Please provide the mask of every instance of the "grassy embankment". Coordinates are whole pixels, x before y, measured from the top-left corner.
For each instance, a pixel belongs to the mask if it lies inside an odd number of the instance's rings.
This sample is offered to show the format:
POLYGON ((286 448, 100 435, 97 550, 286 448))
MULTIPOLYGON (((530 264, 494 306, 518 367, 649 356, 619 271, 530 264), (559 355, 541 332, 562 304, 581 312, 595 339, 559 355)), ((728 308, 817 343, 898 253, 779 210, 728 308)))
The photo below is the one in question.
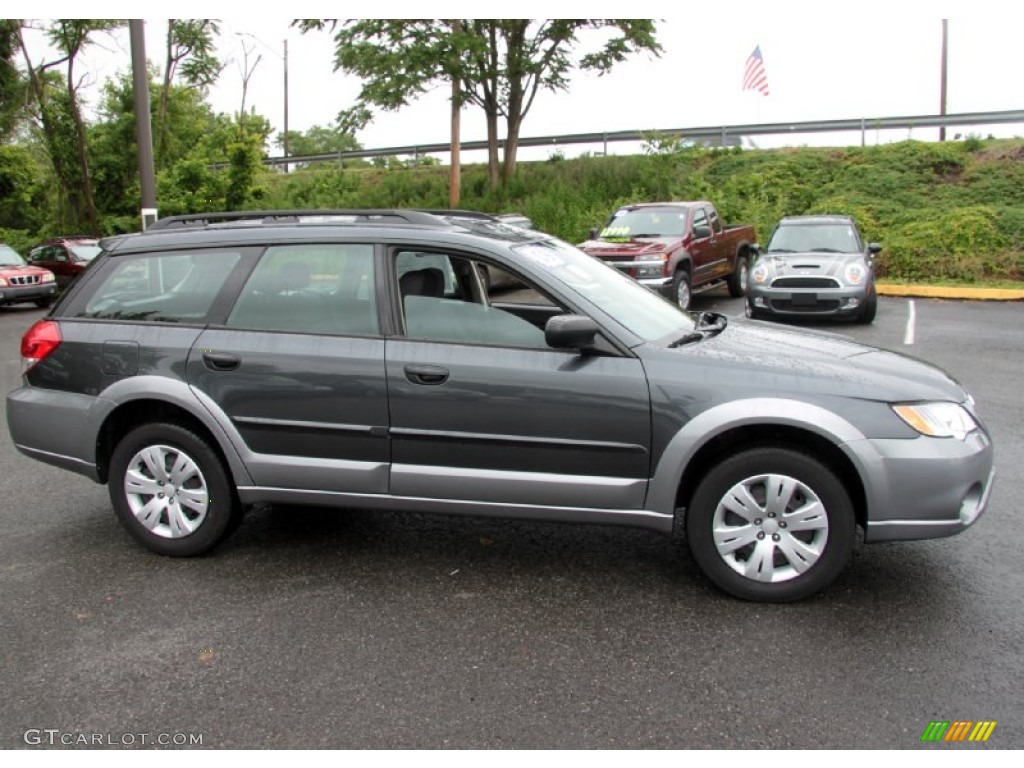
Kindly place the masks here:
MULTIPOLYGON (((874 147, 764 150, 708 150, 672 147, 640 156, 585 157, 520 164, 518 174, 506 190, 497 195, 488 193, 484 166, 464 166, 462 208, 496 212, 515 211, 529 215, 541 229, 574 243, 584 238, 589 227, 600 224, 617 205, 633 201, 708 199, 715 203, 727 222, 754 224, 763 242, 781 216, 814 213, 847 213, 856 217, 866 238, 884 244, 878 273, 894 282, 1019 286, 1024 277, 1024 140, 969 140, 939 143, 907 142, 874 147)), ((342 169, 326 164, 288 174, 269 174, 257 208, 335 207, 448 207, 448 168, 436 166, 401 169, 342 169)))

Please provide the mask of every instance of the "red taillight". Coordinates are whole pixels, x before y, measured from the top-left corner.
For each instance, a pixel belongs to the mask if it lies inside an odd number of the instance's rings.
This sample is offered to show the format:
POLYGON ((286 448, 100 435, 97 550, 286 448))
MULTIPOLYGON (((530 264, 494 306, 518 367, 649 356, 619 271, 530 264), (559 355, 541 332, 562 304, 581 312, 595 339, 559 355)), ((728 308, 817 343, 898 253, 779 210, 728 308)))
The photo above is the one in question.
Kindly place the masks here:
POLYGON ((59 326, 56 322, 48 320, 39 320, 24 335, 21 342, 22 372, 26 373, 33 367, 53 352, 60 344, 62 340, 59 326))

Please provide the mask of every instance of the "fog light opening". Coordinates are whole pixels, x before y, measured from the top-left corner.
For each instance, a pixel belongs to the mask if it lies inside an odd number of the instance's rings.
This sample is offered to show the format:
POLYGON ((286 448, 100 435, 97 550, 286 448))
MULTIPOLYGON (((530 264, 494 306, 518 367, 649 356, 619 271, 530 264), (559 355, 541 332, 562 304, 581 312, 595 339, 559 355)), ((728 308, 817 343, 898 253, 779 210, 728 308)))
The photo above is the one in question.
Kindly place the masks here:
POLYGON ((971 525, 980 513, 981 509, 981 503, 983 496, 983 485, 979 482, 972 485, 962 500, 959 513, 959 519, 965 525, 971 525))

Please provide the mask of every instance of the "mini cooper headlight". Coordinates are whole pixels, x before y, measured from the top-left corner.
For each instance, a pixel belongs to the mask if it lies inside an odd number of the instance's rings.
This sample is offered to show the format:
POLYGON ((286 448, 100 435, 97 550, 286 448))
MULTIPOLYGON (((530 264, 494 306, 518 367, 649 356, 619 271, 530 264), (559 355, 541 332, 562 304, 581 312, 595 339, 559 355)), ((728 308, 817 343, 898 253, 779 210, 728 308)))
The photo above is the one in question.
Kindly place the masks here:
POLYGON ((946 402, 892 405, 893 410, 910 426, 921 434, 934 437, 951 437, 962 440, 972 431, 979 427, 968 412, 958 404, 946 402))
POLYGON ((859 285, 864 282, 867 272, 863 264, 857 263, 852 263, 845 266, 844 275, 846 282, 852 285, 859 285))
POLYGON ((764 284, 768 282, 771 277, 773 271, 769 265, 765 262, 761 260, 754 268, 751 273, 750 278, 755 284, 764 284))

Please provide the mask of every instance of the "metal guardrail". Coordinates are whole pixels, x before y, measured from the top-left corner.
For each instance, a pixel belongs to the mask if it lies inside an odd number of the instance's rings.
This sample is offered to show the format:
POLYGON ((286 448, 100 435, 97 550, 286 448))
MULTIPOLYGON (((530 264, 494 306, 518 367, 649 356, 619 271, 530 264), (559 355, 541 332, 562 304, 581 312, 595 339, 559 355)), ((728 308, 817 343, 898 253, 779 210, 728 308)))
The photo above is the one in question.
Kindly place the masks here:
MULTIPOLYGON (((1020 123, 1024 125, 1024 110, 1010 110, 939 115, 843 119, 787 123, 766 123, 605 132, 583 133, 520 138, 518 145, 522 147, 555 146, 648 140, 652 135, 681 136, 691 140, 706 140, 724 143, 730 138, 759 135, 794 135, 811 133, 860 131, 862 135, 868 130, 882 130, 912 128, 973 126, 1020 123)), ((265 158, 264 163, 272 166, 323 161, 342 161, 349 159, 450 152, 450 143, 433 143, 382 148, 343 151, 313 155, 265 158)), ((487 141, 461 142, 461 150, 487 150, 487 141)), ((505 140, 499 140, 499 146, 504 148, 505 140)))

